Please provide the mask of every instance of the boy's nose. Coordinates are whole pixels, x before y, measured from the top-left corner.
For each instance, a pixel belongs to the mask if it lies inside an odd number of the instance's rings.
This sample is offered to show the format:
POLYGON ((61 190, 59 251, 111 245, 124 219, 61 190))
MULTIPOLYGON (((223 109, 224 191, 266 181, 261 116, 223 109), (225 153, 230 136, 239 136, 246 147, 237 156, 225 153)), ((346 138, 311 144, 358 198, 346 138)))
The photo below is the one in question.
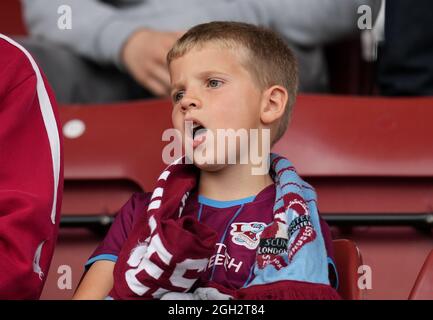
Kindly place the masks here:
POLYGON ((186 112, 187 111, 192 108, 199 108, 201 107, 201 103, 199 99, 194 98, 190 97, 185 97, 182 99, 181 106, 182 110, 186 112))

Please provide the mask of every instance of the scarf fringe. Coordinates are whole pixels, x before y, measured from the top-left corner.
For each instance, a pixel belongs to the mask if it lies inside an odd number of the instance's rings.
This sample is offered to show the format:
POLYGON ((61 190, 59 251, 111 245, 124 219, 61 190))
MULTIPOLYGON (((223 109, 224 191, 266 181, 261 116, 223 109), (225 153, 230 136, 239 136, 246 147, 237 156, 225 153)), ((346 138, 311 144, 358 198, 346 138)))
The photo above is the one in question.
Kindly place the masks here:
POLYGON ((328 285, 304 282, 298 281, 288 280, 262 285, 258 285, 238 290, 237 295, 237 299, 242 300, 341 300, 341 298, 334 288, 328 285))

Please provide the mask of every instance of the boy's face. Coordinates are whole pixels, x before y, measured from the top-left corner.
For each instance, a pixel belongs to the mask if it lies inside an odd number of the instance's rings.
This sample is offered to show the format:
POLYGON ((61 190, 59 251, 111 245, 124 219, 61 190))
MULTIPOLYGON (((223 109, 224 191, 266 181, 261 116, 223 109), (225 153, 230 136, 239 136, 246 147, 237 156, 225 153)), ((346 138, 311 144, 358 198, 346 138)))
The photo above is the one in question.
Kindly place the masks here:
MULTIPOLYGON (((246 129, 248 133, 253 129, 261 128, 260 114, 262 97, 262 92, 250 74, 242 64, 242 55, 233 50, 219 47, 211 44, 206 44, 200 48, 194 48, 181 57, 172 61, 169 68, 171 80, 173 108, 172 119, 175 129, 179 130, 184 138, 183 143, 191 143, 194 147, 194 164, 204 162, 198 158, 203 156, 203 148, 208 152, 213 153, 212 158, 216 159, 217 142, 217 129, 246 129), (193 121, 194 125, 200 125, 206 129, 197 133, 185 126, 185 121, 193 121)), ((197 164, 201 169, 211 171, 220 170, 225 164, 197 164)), ((236 147, 236 152, 239 152, 239 140, 236 147)), ((225 158, 227 164, 227 145, 225 158)))

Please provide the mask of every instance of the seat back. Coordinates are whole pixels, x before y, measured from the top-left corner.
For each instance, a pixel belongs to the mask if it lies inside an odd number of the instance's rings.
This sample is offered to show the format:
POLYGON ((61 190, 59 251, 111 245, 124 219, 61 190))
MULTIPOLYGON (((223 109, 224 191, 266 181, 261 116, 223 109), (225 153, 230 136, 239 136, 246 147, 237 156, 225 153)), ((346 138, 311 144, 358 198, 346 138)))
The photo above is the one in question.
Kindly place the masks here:
MULTIPOLYGON (((320 210, 326 220, 329 215, 375 215, 396 215, 411 214, 422 220, 433 205, 433 148, 427 148, 433 135, 433 127, 430 120, 433 116, 433 98, 371 98, 300 95, 297 101, 292 122, 284 137, 274 146, 273 151, 288 157, 302 177, 314 186, 320 198, 320 210)), ((134 191, 151 190, 159 174, 165 166, 161 158, 161 151, 170 143, 162 140, 162 133, 171 126, 171 103, 167 100, 154 100, 119 104, 88 106, 69 106, 61 108, 60 115, 63 125, 67 126, 70 121, 76 119, 83 121, 86 127, 85 132, 80 137, 72 139, 65 137, 65 185, 64 212, 97 214, 116 211, 134 191)))
POLYGON ((65 153, 65 184, 62 211, 63 216, 104 215, 112 215, 125 203, 134 192, 151 191, 159 175, 165 166, 162 160, 161 154, 164 147, 168 142, 162 141, 162 136, 165 129, 171 128, 171 105, 169 101, 158 101, 134 102, 115 104, 84 106, 80 105, 70 106, 64 106, 60 108, 60 116, 63 126, 65 153))
POLYGON ((22 15, 22 11, 21 4, 20 0, 8 0, 6 1, 0 1, 0 33, 8 35, 23 35, 27 34, 25 24, 22 15))
POLYGON ((409 300, 433 300, 433 249, 427 257, 418 275, 414 285, 409 296, 409 300))
POLYGON ((338 292, 343 299, 348 300, 358 300, 362 299, 362 292, 358 285, 358 269, 362 264, 362 257, 359 250, 353 241, 345 239, 336 239, 338 240, 333 240, 334 256, 338 274, 339 281, 338 292))
POLYGON ((376 98, 300 95, 295 106, 291 125, 284 136, 274 147, 274 151, 288 157, 296 168, 299 174, 315 187, 320 199, 320 210, 324 217, 329 214, 353 215, 358 214, 426 214, 433 205, 433 148, 429 148, 433 134, 433 127, 430 120, 433 116, 433 98, 376 98))

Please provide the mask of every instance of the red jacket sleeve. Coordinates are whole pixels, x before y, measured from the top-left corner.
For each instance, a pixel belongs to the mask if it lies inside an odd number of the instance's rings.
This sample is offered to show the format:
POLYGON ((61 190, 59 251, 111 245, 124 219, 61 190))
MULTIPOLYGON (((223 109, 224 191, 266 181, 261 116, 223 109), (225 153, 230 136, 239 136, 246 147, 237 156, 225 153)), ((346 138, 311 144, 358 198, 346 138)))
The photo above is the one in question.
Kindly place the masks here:
POLYGON ((0 34, 0 299, 39 299, 47 275, 57 237, 63 188, 62 145, 60 126, 57 114, 57 105, 47 82, 28 52, 10 39, 0 34))

